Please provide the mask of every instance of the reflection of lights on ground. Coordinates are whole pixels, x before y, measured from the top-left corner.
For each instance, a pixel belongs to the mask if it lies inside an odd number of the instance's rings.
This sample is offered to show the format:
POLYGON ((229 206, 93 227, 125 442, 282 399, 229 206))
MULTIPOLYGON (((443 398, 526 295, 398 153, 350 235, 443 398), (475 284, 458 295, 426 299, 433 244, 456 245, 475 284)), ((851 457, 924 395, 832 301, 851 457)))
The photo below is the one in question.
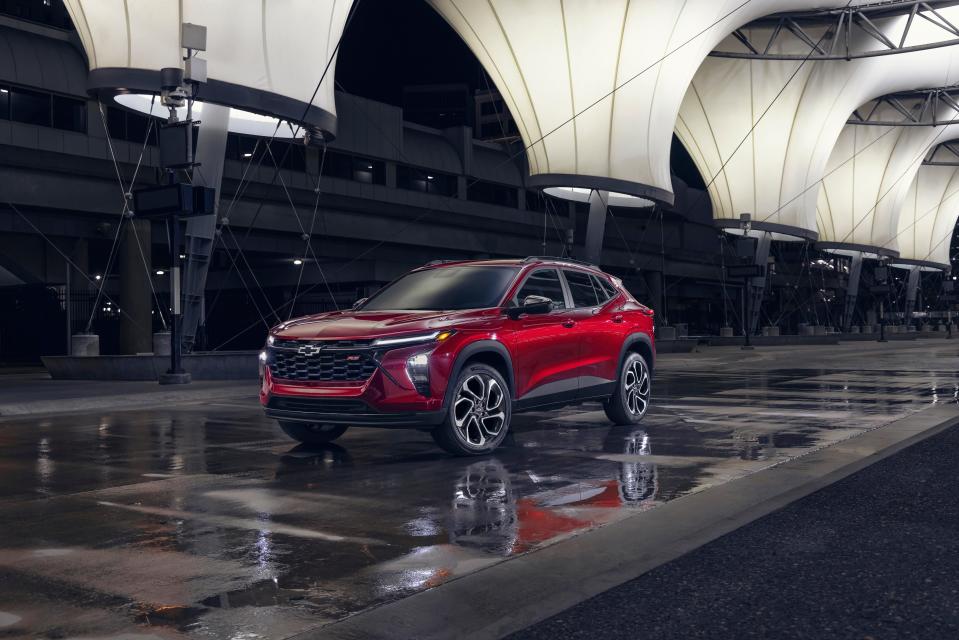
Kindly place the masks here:
POLYGON ((52 480, 55 468, 55 464, 51 457, 51 449, 50 442, 48 437, 42 437, 38 444, 36 467, 41 491, 45 492, 52 480))
POLYGON ((405 528, 410 535, 416 537, 427 537, 439 535, 443 534, 443 529, 432 519, 428 517, 418 517, 406 523, 405 528))

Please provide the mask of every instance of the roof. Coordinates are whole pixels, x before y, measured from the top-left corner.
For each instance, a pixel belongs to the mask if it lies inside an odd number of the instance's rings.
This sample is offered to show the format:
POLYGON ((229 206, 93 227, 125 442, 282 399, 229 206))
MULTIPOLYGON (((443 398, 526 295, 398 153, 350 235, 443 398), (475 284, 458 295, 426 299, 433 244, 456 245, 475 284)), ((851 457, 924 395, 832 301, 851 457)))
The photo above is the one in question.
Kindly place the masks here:
POLYGON ((543 256, 530 256, 525 258, 470 260, 435 261, 422 266, 421 269, 428 268, 441 268, 453 266, 473 265, 496 266, 518 266, 544 264, 556 264, 583 268, 600 273, 603 273, 598 266, 570 258, 543 256))

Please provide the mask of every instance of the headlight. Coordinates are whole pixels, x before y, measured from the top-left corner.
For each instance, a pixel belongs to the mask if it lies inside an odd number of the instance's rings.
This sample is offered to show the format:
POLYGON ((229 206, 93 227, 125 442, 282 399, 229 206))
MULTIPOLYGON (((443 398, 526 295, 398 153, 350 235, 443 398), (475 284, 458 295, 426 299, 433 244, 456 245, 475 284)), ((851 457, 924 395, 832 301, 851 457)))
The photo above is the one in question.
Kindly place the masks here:
POLYGON ((275 342, 275 336, 271 335, 269 335, 267 339, 266 344, 268 346, 273 346, 275 342))
POLYGON ((453 335, 454 331, 450 330, 436 331, 431 333, 397 337, 384 338, 380 338, 373 341, 372 346, 377 347, 382 347, 387 346, 391 347, 398 346, 407 346, 422 343, 436 341, 442 341, 453 335))
POLYGON ((428 396, 430 392, 429 367, 429 353, 420 353, 408 358, 406 364, 406 371, 409 378, 417 392, 424 396, 428 396))
POLYGON ((268 358, 268 355, 266 351, 260 351, 258 358, 258 369, 260 378, 263 378, 265 374, 265 369, 268 358))

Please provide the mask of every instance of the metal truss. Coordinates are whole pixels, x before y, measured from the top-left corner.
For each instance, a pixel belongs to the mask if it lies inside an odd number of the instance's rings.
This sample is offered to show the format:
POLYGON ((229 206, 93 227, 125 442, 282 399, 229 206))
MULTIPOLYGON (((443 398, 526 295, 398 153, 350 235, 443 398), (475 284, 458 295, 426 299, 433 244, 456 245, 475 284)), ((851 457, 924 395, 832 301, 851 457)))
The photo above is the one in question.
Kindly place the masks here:
POLYGON ((959 29, 943 16, 939 9, 959 4, 959 0, 880 0, 853 7, 776 14, 753 22, 733 32, 733 36, 746 49, 737 51, 715 50, 709 54, 715 57, 773 60, 848 60, 936 48, 959 43, 959 29), (909 34, 918 17, 938 27, 943 33, 943 40, 920 45, 906 46, 909 34), (876 21, 908 15, 898 39, 884 33, 876 21))
POLYGON ((928 153, 923 162, 924 165, 941 166, 950 166, 959 167, 959 141, 947 141, 941 143, 936 146, 928 153))
POLYGON ((959 124, 959 85, 946 87, 919 89, 885 95, 868 102, 854 111, 847 123, 859 125, 898 126, 941 126, 951 124, 959 124), (893 113, 898 115, 890 117, 893 113))

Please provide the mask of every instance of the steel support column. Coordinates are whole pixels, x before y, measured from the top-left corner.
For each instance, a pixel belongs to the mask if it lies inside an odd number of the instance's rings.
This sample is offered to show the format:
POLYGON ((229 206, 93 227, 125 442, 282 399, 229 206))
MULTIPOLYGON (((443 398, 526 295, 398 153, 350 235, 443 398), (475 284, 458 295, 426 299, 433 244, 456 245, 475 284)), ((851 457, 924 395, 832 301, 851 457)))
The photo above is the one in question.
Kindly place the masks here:
POLYGON ((862 252, 856 252, 852 257, 846 291, 842 328, 844 332, 849 332, 853 321, 859 286, 863 260, 863 256, 862 252))
POLYGON ((194 171, 194 184, 215 188, 215 214, 188 219, 185 234, 186 258, 182 283, 183 297, 183 317, 181 329, 181 342, 184 353, 192 350, 199 327, 205 320, 202 315, 206 281, 213 247, 217 223, 230 112, 230 108, 208 103, 203 105, 202 120, 199 130, 195 159, 200 165, 194 171))

